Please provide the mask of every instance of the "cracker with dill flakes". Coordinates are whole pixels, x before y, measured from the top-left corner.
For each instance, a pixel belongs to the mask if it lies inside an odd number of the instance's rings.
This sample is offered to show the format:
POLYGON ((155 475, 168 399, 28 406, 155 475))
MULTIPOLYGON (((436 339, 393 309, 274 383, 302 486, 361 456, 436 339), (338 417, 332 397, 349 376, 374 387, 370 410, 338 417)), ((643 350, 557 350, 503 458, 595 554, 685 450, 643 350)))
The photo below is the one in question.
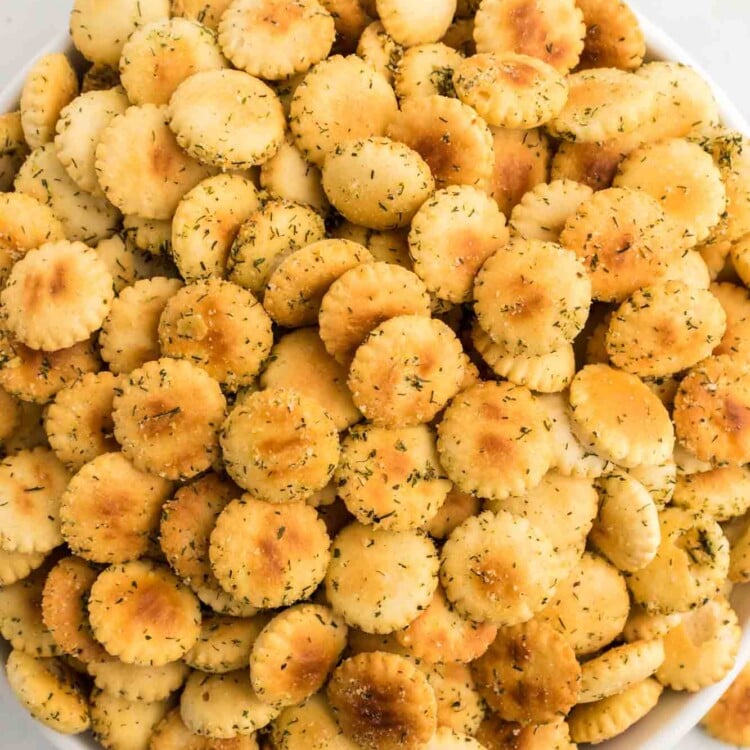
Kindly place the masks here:
POLYGON ((665 283, 643 287, 626 300, 611 317, 606 337, 606 348, 612 363, 618 367, 641 376, 665 376, 687 369, 711 354, 725 334, 727 317, 718 299, 708 290, 692 288, 679 281, 669 281, 665 283))
POLYGON ((679 257, 680 249, 687 249, 678 228, 666 215, 656 200, 644 193, 627 188, 611 188, 597 193, 581 203, 575 213, 569 217, 560 236, 561 245, 574 251, 583 259, 591 279, 594 299, 610 302, 621 301, 638 289, 664 277, 670 263, 679 257))
POLYGON ((356 49, 356 54, 383 76, 388 83, 393 85, 395 75, 399 64, 405 53, 405 47, 397 42, 386 30, 382 22, 378 20, 371 23, 364 29, 358 41, 356 49))
POLYGON ((258 746, 254 734, 244 736, 231 740, 211 740, 191 732, 185 725, 180 716, 179 707, 169 712, 154 730, 150 740, 149 749, 154 750, 176 750, 180 748, 187 750, 202 750, 215 747, 247 748, 249 750, 257 750, 258 746))
POLYGON ((134 285, 136 281, 162 275, 166 277, 177 277, 177 272, 169 258, 142 253, 133 243, 120 235, 115 236, 97 242, 95 249, 98 255, 108 268, 113 278, 113 287, 116 294, 120 294, 126 287, 134 285))
POLYGON ((469 665, 453 662, 430 664, 422 662, 420 666, 435 694, 437 705, 438 731, 442 728, 457 732, 473 735, 481 722, 486 709, 469 665))
POLYGON ((177 206, 172 223, 172 254, 182 277, 189 282, 210 277, 225 277, 230 249, 237 234, 242 226, 260 206, 258 191, 251 181, 237 174, 220 174, 203 180, 185 195, 177 206))
POLYGON ((684 615, 681 623, 663 637, 665 657, 656 674, 656 678, 667 688, 695 692, 718 682, 726 676, 732 668, 739 648, 742 633, 736 613, 724 597, 720 596, 709 601, 698 608, 684 615))
POLYGON ((329 608, 312 604, 304 604, 292 607, 270 620, 254 643, 250 657, 251 682, 256 693, 263 702, 278 706, 298 705, 321 689, 338 661, 347 644, 347 628, 342 618, 334 614, 329 608))
POLYGON ((0 283, 4 284, 12 269, 13 265, 29 251, 37 248, 46 243, 64 240, 65 234, 62 224, 56 217, 50 207, 23 193, 0 193, 0 283))
POLYGON ((734 131, 726 131, 714 138, 710 138, 704 143, 704 147, 712 156, 721 174, 726 192, 726 214, 722 217, 722 221, 715 231, 715 240, 732 242, 741 238, 750 231, 750 140, 742 134, 734 131))
POLYGON ((547 605, 536 615, 536 619, 547 623, 564 636, 579 656, 593 653, 613 642, 622 631, 627 619, 630 608, 630 601, 624 576, 611 564, 597 555, 586 552, 566 578, 559 582, 547 605))
POLYGON ((575 213, 579 205, 593 194, 593 190, 587 185, 568 179, 560 179, 545 183, 540 183, 527 192, 511 212, 509 224, 512 235, 527 240, 538 240, 557 243, 568 218, 575 213))
POLYGON ((297 250, 324 239, 326 232, 322 217, 310 206, 284 199, 268 200, 251 213, 240 227, 232 244, 227 261, 228 275, 229 280, 247 289, 262 298, 267 283, 272 274, 284 259, 297 250))
POLYGON ((440 579, 448 599, 460 614, 478 622, 490 622, 499 626, 507 626, 526 621, 542 608, 554 590, 559 579, 564 575, 562 561, 547 536, 521 517, 516 517, 505 511, 486 512, 468 519, 451 533, 442 550, 440 579))
POLYGON ((474 107, 489 125, 510 128, 533 128, 548 122, 560 112, 566 103, 568 92, 566 78, 553 67, 535 57, 508 52, 478 54, 459 62, 452 78, 458 99, 474 107))
POLYGON ((152 255, 171 255, 172 235, 172 219, 163 220, 145 219, 134 214, 130 214, 123 217, 123 233, 126 238, 130 239, 137 249, 152 255))
POLYGON ((239 617, 252 617, 258 612, 256 608, 231 596, 222 589, 212 572, 209 557, 209 540, 219 514, 230 501, 240 496, 241 490, 229 480, 216 474, 209 473, 181 487, 163 506, 159 538, 160 546, 170 565, 177 574, 188 583, 202 601, 216 611, 239 617))
POLYGON ((147 5, 136 0, 115 0, 104 7, 95 0, 75 0, 70 19, 70 28, 73 42, 78 50, 91 62, 113 66, 117 66, 125 42, 136 28, 150 22, 168 18, 170 13, 170 0, 151 0, 147 5))
POLYGON ((345 141, 337 145, 334 151, 328 155, 322 170, 323 187, 332 205, 350 221, 370 228, 382 230, 408 226, 419 207, 435 189, 435 183, 428 165, 416 151, 401 143, 383 137, 357 141, 345 141))
POLYGON ((431 537, 438 539, 444 539, 459 525, 469 517, 477 514, 482 506, 482 500, 469 493, 465 493, 452 486, 447 496, 437 513, 430 521, 426 528, 431 537))
POLYGON ((106 661, 111 658, 93 636, 86 611, 86 602, 92 586, 99 572, 80 557, 70 556, 61 559, 49 572, 44 585, 41 602, 41 612, 43 621, 59 648, 61 653, 73 656, 85 664, 95 661, 106 661))
POLYGON ((372 12, 373 7, 368 7, 359 0, 320 0, 322 6, 326 8, 333 17, 336 31, 336 39, 332 50, 344 54, 353 52, 357 46, 357 42, 367 25, 372 21, 368 12, 372 12))
POLYGON ((181 280, 158 277, 143 279, 123 288, 113 302, 109 313, 102 324, 99 340, 102 357, 112 372, 120 375, 127 374, 153 360, 158 359, 161 353, 158 331, 160 317, 167 303, 183 286, 181 280))
POLYGON ((572 648, 559 633, 546 623, 531 620, 522 624, 500 628, 497 636, 486 653, 473 663, 472 670, 480 687, 480 691, 492 710, 504 719, 523 723, 546 723, 569 711, 578 699, 581 670, 572 648))
POLYGON ((251 618, 243 618, 217 614, 203 616, 201 626, 201 634, 193 647, 187 653, 184 658, 186 664, 195 669, 208 673, 222 674, 245 667, 248 663, 254 642, 271 619, 269 615, 261 614, 251 618))
POLYGON ((666 615, 651 613, 639 605, 634 605, 631 609, 623 631, 623 636, 626 642, 653 641, 660 639, 681 622, 684 613, 674 613, 666 615))
POLYGON ((568 718, 572 740, 580 743, 587 742, 598 743, 619 735, 639 720, 654 708, 664 688, 655 680, 650 678, 632 686, 624 691, 615 695, 593 703, 580 705, 574 708, 568 718))
POLYGON ((16 650, 9 655, 5 669, 9 685, 13 693, 34 718, 58 733, 71 735, 82 733, 88 729, 90 724, 87 700, 72 671, 56 659, 41 659, 16 650))
POLYGON ((585 29, 582 13, 573 0, 544 0, 532 2, 525 0, 485 0, 476 12, 474 36, 478 52, 515 52, 539 58, 564 73, 575 67, 583 50, 585 29))
POLYGON ((19 169, 14 182, 15 191, 29 196, 49 207, 62 224, 67 240, 92 243, 113 236, 119 224, 120 214, 117 208, 105 198, 93 195, 81 190, 76 183, 72 180, 57 156, 55 144, 50 142, 32 151, 19 169))
POLYGON ((248 669, 244 668, 224 675, 210 675, 195 671, 190 676, 180 699, 180 712, 183 722, 192 732, 214 740, 230 740, 239 736, 250 735, 257 730, 266 726, 278 716, 279 710, 261 701, 253 690, 248 669))
POLYGON ((342 616, 348 624, 370 633, 389 633, 406 626, 428 605, 437 586, 438 559, 433 542, 417 531, 387 531, 354 523, 343 529, 333 541, 331 562, 326 575, 326 596, 334 611, 342 616))
POLYGON ((720 172, 709 155, 698 145, 683 139, 671 139, 645 145, 632 152, 620 164, 613 185, 638 189, 658 200, 667 215, 680 225, 692 244, 703 242, 718 223, 726 207, 726 195, 720 172))
POLYGON ((44 426, 49 442, 59 460, 74 469, 79 469, 97 456, 118 449, 113 434, 112 407, 113 399, 118 386, 118 377, 109 372, 88 373, 75 383, 59 392, 46 412, 44 426))
POLYGON ((7 191, 11 189, 17 172, 29 152, 29 148, 25 141, 22 127, 20 110, 0 115, 0 191, 7 191))
POLYGON ((601 500, 599 512, 589 536, 589 542, 623 572, 631 572, 642 569, 654 559, 660 546, 661 534, 657 507, 647 489, 634 478, 626 473, 617 472, 603 476, 597 482, 601 500))
POLYGON ((335 671, 327 688, 327 694, 335 716, 345 735, 367 750, 416 750, 423 747, 435 732, 437 723, 435 696, 425 676, 411 661, 393 654, 376 652, 371 654, 361 654, 346 660, 335 671), (368 718, 374 712, 392 717, 389 722, 380 726, 372 723, 368 718))
POLYGON ((582 664, 580 693, 578 703, 590 703, 623 692, 633 685, 653 675, 665 660, 665 646, 661 639, 645 640, 633 642, 612 648, 582 664))
POLYGON ((227 472, 242 487, 261 499, 276 503, 294 502, 304 500, 329 482, 338 461, 340 448, 337 430, 332 419, 317 401, 296 391, 279 388, 251 394, 245 402, 231 412, 222 429, 221 444, 227 472))
POLYGON ((583 19, 586 26, 586 35, 584 39, 584 47, 577 69, 608 67, 632 70, 640 68, 646 53, 646 45, 644 35, 636 15, 625 0, 577 0, 577 5, 583 13, 583 19))
POLYGON ((188 154, 204 164, 224 169, 245 169, 261 164, 273 156, 284 140, 285 121, 281 104, 273 90, 259 79, 241 71, 228 69, 200 72, 183 81, 172 95, 169 106, 170 126, 179 144, 188 154))
POLYGON ((235 597, 259 608, 269 608, 287 606, 310 596, 323 579, 330 559, 330 541, 324 524, 312 507, 302 503, 286 503, 282 505, 265 502, 246 494, 241 499, 230 502, 218 517, 210 538, 209 555, 213 572, 223 589, 235 597))
POLYGON ((88 92, 74 99, 61 110, 56 126, 55 146, 59 160, 73 181, 84 191, 103 197, 104 193, 99 185, 95 167, 96 150, 103 131, 115 116, 124 113, 130 104, 126 95, 119 87, 106 90, 88 92))
POLYGON ((489 192, 505 216, 510 216, 514 206, 518 204, 526 193, 535 186, 548 180, 553 149, 550 140, 541 128, 528 130, 497 128, 490 128, 494 150, 493 165, 489 181, 489 192))
POLYGON ((141 748, 147 747, 153 731, 168 712, 171 702, 167 700, 153 702, 139 701, 130 701, 110 693, 95 688, 89 697, 90 705, 91 727, 95 738, 102 746, 113 750, 132 747, 141 748))
POLYGON ((251 293, 234 284, 217 279, 210 279, 185 286, 167 301, 159 321, 159 337, 162 353, 166 356, 188 360, 206 371, 216 380, 232 391, 253 382, 270 351, 273 341, 270 319, 251 293))
POLYGON ((268 192, 270 198, 295 202, 310 207, 321 216, 327 216, 330 205, 323 189, 320 167, 307 160, 298 146, 292 133, 287 131, 286 139, 274 156, 258 168, 260 186, 268 192))
POLYGON ((547 123, 547 128, 551 134, 564 140, 576 142, 599 142, 634 131, 652 118, 658 105, 655 91, 640 76, 613 68, 598 68, 575 73, 568 76, 569 94, 566 104, 557 115, 547 123))
POLYGON ((674 458, 670 457, 665 462, 655 465, 644 464, 638 467, 631 468, 628 473, 644 486, 660 511, 669 503, 673 496, 677 479, 677 466, 674 458))
POLYGON ((429 604, 420 615, 405 628, 396 632, 395 636, 398 641, 411 655, 428 663, 453 662, 468 663, 481 656, 486 650, 497 634, 497 627, 489 623, 477 623, 462 616, 450 605, 441 586, 439 586, 429 604))
POLYGON ((451 186, 438 191, 422 204, 412 221, 408 237, 409 253, 413 261, 414 271, 425 283, 430 291, 440 299, 455 303, 471 301, 474 277, 484 262, 498 249, 506 244, 508 237, 505 218, 491 197, 479 189, 469 186, 451 186))
POLYGON ((425 425, 390 429, 368 425, 353 428, 343 442, 341 456, 335 475, 337 493, 344 501, 349 511, 362 523, 381 529, 401 531, 423 527, 438 511, 450 487, 450 482, 442 477, 433 431, 425 425))
POLYGON ((110 308, 114 296, 112 275, 94 250, 81 243, 58 241, 30 251, 15 264, 0 297, 7 327, 19 341, 34 349, 55 350, 66 348, 85 340, 100 327, 110 308))
POLYGON ((360 264, 343 274, 331 284, 320 305, 319 332, 328 352, 339 362, 349 364, 356 350, 369 333, 385 320, 402 315, 419 315, 430 317, 430 299, 424 284, 416 274, 399 266, 382 262, 360 264), (352 306, 351 301, 358 300, 357 306, 352 306))
POLYGON ((747 287, 750 282, 750 233, 745 235, 733 243, 730 250, 730 256, 733 267, 745 286, 747 287))
POLYGON ((710 85, 695 69, 681 63, 669 61, 651 61, 641 66, 636 73, 657 93, 657 107, 651 122, 645 129, 650 140, 656 141, 663 138, 682 137, 696 132, 707 131, 718 125, 720 118, 717 103, 710 85))
POLYGON ((443 466, 449 478, 463 491, 476 493, 480 496, 501 499, 511 494, 519 494, 536 485, 552 465, 553 455, 553 444, 546 422, 546 413, 534 395, 524 387, 507 383, 481 382, 459 393, 448 406, 438 427, 438 449, 443 466))
POLYGON ((642 139, 636 134, 617 136, 602 142, 582 142, 562 141, 551 160, 550 179, 557 180, 566 179, 576 181, 587 186, 596 191, 611 187, 619 165, 626 156, 640 145, 642 139))
POLYGON ((214 739, 193 733, 182 720, 179 707, 171 710, 157 726, 150 738, 149 750, 258 750, 259 746, 255 734, 240 735, 231 739, 214 739))
POLYGON ((490 713, 482 722, 475 736, 487 750, 503 750, 509 745, 514 743, 524 750, 547 750, 552 747, 556 750, 575 750, 576 746, 571 742, 568 725, 565 720, 559 719, 553 722, 540 725, 536 724, 523 725, 513 722, 507 722, 503 720, 494 713, 490 713))
POLYGON ((162 220, 171 218, 182 197, 209 174, 209 170, 182 150, 168 126, 169 116, 167 107, 148 104, 128 108, 123 114, 115 116, 103 131, 96 149, 95 167, 99 183, 109 201, 126 214, 137 214, 145 218, 162 220))
POLYGON ((463 58, 459 52, 443 43, 433 44, 420 44, 406 50, 397 67, 394 76, 394 88, 400 100, 409 97, 423 97, 431 95, 456 96, 452 80, 453 72, 463 58))
POLYGON ((672 454, 675 440, 674 429, 666 409, 657 396, 636 376, 605 365, 587 365, 575 375, 569 393, 570 412, 576 434, 585 445, 603 457, 627 468, 645 464, 653 465, 664 461, 672 454))
POLYGON ((436 95, 403 100, 400 112, 390 119, 387 135, 394 140, 402 142, 419 153, 431 169, 438 189, 451 185, 471 185, 484 190, 490 183, 494 161, 494 148, 489 127, 474 109, 458 100, 436 95))
POLYGON ((123 383, 121 392, 115 396, 113 414, 116 437, 126 455, 137 468, 173 480, 194 477, 209 468, 219 453, 219 431, 226 411, 226 401, 217 382, 203 370, 185 360, 164 358, 146 363, 143 367, 132 371, 123 383))
POLYGON ((483 750, 484 746, 480 744, 477 740, 468 734, 458 733, 447 727, 441 726, 436 732, 430 741, 425 747, 428 750, 448 750, 459 747, 469 750, 483 750))
POLYGON ((194 644, 199 636, 201 619, 199 602, 193 593, 162 565, 144 560, 110 566, 101 573, 92 586, 88 602, 89 618, 94 635, 109 653, 126 663, 147 666, 161 666, 180 659, 194 644))
POLYGON ((12 648, 30 655, 41 658, 49 658, 61 654, 61 649, 43 620, 42 601, 45 579, 49 570, 48 564, 33 572, 30 576, 13 584, 0 589, 0 635, 9 642, 12 648))
POLYGON ((707 358, 693 368, 681 383, 676 396, 673 417, 678 440, 701 461, 745 463, 750 455, 750 446, 747 419, 750 412, 750 370, 744 361, 728 355, 707 358))
POLYGON ((282 711, 280 715, 273 723, 271 733, 274 746, 282 750, 359 750, 359 746, 345 736, 335 718, 324 691, 321 691, 298 706, 290 707, 282 711))
POLYGON ((556 244, 518 239, 498 250, 485 262, 474 281, 475 312, 480 325, 489 335, 491 339, 505 348, 509 354, 524 354, 539 355, 553 351, 572 341, 584 326, 591 303, 592 286, 583 265, 574 253, 556 244))
POLYGON ((283 79, 295 73, 305 72, 311 67, 328 56, 335 38, 335 25, 333 16, 316 0, 235 0, 222 15, 218 30, 219 42, 224 53, 236 67, 260 78, 271 80, 283 79))
POLYGON ((54 139, 55 125, 63 109, 78 93, 78 82, 76 74, 68 58, 63 53, 53 53, 42 57, 36 61, 28 74, 22 91, 20 104, 21 118, 25 141, 32 148, 37 148, 54 139))
POLYGON ((273 390, 279 388, 292 390, 318 401, 333 420, 339 432, 359 421, 362 416, 355 405, 347 385, 347 370, 327 352, 316 328, 301 328, 281 336, 273 347, 260 378, 261 388, 273 390))
POLYGON ((130 701, 153 702, 168 699, 172 693, 181 688, 190 671, 187 665, 180 661, 176 661, 160 666, 147 666, 128 664, 110 658, 105 661, 98 661, 88 664, 88 672, 94 680, 96 687, 108 693, 130 701))
POLYGON ((162 504, 173 488, 170 482, 138 470, 122 453, 103 453, 83 466, 72 479, 61 500, 62 535, 69 546, 77 554, 94 563, 114 563, 137 559, 149 550, 150 536, 157 530, 162 504))
POLYGON ((714 348, 713 353, 719 355, 724 354, 740 359, 746 359, 750 353, 750 303, 750 289, 728 282, 712 283, 709 288, 712 295, 718 300, 726 315, 726 329, 720 344, 714 348))
POLYGON ((32 450, 25 450, 4 459, 0 464, 0 492, 4 501, 0 504, 0 548, 8 552, 48 552, 62 543, 60 528, 60 499, 69 478, 68 471, 49 449, 40 447, 32 450))
POLYGON ((375 4, 378 15, 386 30, 398 43, 408 47, 423 44, 436 42, 444 35, 451 23, 456 9, 456 0, 430 0, 419 5, 415 5, 407 0, 378 0, 375 4))
POLYGON ((506 346, 495 343, 476 322, 471 329, 472 342, 477 352, 496 375, 503 377, 511 382, 528 388, 538 393, 553 393, 562 391, 570 385, 575 373, 575 354, 572 344, 564 344, 556 350, 542 354, 510 354, 506 346))
POLYGON ((730 561, 730 551, 729 544, 717 522, 706 515, 696 515, 692 512, 679 508, 667 508, 659 514, 661 540, 656 555, 648 565, 629 575, 628 585, 634 600, 651 612, 666 614, 687 611, 716 596, 728 573, 730 561))
POLYGON ((540 483, 523 495, 510 496, 500 501, 485 501, 485 509, 495 512, 505 510, 516 516, 525 518, 537 529, 546 535, 565 566, 571 569, 583 555, 587 538, 599 510, 599 498, 591 480, 583 477, 567 477, 554 470, 547 473, 540 483))
POLYGON ((747 467, 730 465, 711 470, 678 477, 674 491, 673 504, 698 513, 706 513, 720 522, 727 521, 734 517, 743 515, 750 507, 750 471, 747 467))
POLYGON ((219 23, 222 15, 231 3, 232 0, 171 0, 171 13, 173 17, 180 17, 189 19, 199 23, 215 32, 218 30, 219 23))
POLYGON ((357 350, 351 365, 347 382, 355 404, 366 418, 378 426, 394 428, 429 422, 460 389, 465 372, 461 343, 450 328, 439 320, 418 316, 399 316, 383 323, 371 332, 366 340, 357 350))
POLYGON ((227 64, 213 34, 202 25, 180 18, 173 18, 150 23, 138 29, 129 37, 123 48, 119 65, 121 83, 132 103, 138 105, 149 103, 165 106, 181 82, 198 72, 224 68, 227 64))
POLYGON ((29 576, 32 572, 40 567, 44 562, 46 558, 46 554, 41 552, 21 553, 23 552, 10 552, 0 549, 0 586, 9 586, 29 576))
POLYGON ((335 150, 337 144, 344 140, 353 140, 385 135, 389 123, 398 111, 396 97, 387 80, 364 61, 354 56, 333 56, 315 66, 297 88, 292 99, 290 115, 290 127, 298 147, 307 160, 321 168, 327 155, 335 150), (368 112, 367 117, 359 117, 360 112, 368 112))
POLYGON ((332 284, 348 271, 372 260, 370 253, 364 248, 356 243, 340 239, 323 239, 295 251, 280 261, 268 279, 263 297, 263 305, 266 311, 277 324, 290 328, 313 325, 318 321, 322 301, 332 284))
POLYGON ((45 405, 28 401, 16 400, 16 408, 17 424, 12 434, 3 441, 3 448, 8 456, 16 454, 20 451, 49 446, 44 428, 44 415, 45 405))

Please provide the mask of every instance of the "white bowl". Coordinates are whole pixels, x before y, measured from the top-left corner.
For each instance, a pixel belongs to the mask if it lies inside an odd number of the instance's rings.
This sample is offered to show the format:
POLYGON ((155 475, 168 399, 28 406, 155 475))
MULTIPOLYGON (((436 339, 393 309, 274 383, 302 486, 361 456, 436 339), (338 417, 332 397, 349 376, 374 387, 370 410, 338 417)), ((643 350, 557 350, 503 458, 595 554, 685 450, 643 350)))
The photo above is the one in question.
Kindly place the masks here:
MULTIPOLYGON (((602 750, 667 750, 676 747, 729 685, 743 665, 750 659, 750 584, 736 587, 732 600, 743 628, 743 636, 736 665, 730 674, 720 683, 696 694, 666 693, 652 712, 630 730, 619 737, 598 746, 602 750)), ((740 113, 700 66, 676 43, 665 33, 639 14, 640 21, 647 41, 649 59, 678 61, 693 67, 711 84, 720 108, 724 124, 733 129, 750 133, 750 129, 740 113)), ((37 732, 46 737, 51 744, 61 750, 93 750, 100 747, 89 737, 66 737, 50 731, 27 716, 21 706, 11 708, 9 718, 2 721, 25 722, 37 732)), ((0 113, 12 110, 17 105, 26 73, 33 59, 0 94, 0 113)), ((69 37, 66 32, 52 41, 33 58, 52 52, 72 52, 69 37)), ((3 674, 0 678, 0 706, 13 705, 14 700, 3 674)), ((4 661, 8 646, 0 639, 0 660, 4 661)))

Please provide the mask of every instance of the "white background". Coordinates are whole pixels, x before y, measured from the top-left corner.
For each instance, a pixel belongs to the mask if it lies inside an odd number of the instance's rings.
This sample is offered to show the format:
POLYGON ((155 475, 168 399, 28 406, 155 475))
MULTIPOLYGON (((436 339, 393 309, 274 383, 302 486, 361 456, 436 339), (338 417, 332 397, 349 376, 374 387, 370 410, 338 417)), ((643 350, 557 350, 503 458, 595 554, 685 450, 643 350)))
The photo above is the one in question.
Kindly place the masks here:
MULTIPOLYGON (((631 0, 632 5, 649 17, 686 48, 724 90, 749 121, 750 118, 750 0, 631 0)), ((22 65, 54 35, 66 26, 71 0, 0 0, 0 90, 22 65)), ((36 738, 32 722, 19 715, 16 710, 0 703, 0 749, 5 750, 51 750, 44 740, 36 738)), ((680 744, 680 750, 706 750, 715 746, 697 735, 680 744)))

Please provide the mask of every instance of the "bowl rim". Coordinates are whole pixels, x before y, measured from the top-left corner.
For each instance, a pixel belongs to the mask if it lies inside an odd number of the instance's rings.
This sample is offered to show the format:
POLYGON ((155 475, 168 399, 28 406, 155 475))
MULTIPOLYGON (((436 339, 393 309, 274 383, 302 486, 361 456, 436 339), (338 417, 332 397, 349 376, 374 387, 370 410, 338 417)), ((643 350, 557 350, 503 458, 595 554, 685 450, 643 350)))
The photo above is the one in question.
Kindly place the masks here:
MULTIPOLYGON (((738 613, 743 633, 737 660, 731 672, 720 682, 695 694, 679 693, 668 693, 662 696, 658 707, 625 733, 598 746, 602 750, 668 750, 677 746, 726 689, 750 658, 750 585, 735 587, 732 597, 732 603, 738 613)), ((695 69, 711 88, 719 107, 723 124, 750 135, 750 127, 742 114, 714 79, 686 50, 646 16, 633 8, 645 36, 648 51, 647 59, 679 62, 695 69)), ((76 56, 68 30, 55 36, 33 54, 6 86, 0 89, 0 113, 10 111, 17 106, 26 76, 35 61, 42 55, 60 52, 76 56)), ((59 750, 94 750, 100 747, 88 735, 64 736, 47 728, 19 711, 19 721, 29 721, 30 732, 35 732, 59 750)), ((0 697, 13 700, 4 671, 0 669, 0 697)), ((8 649, 7 644, 0 638, 0 661, 4 662, 8 649)))

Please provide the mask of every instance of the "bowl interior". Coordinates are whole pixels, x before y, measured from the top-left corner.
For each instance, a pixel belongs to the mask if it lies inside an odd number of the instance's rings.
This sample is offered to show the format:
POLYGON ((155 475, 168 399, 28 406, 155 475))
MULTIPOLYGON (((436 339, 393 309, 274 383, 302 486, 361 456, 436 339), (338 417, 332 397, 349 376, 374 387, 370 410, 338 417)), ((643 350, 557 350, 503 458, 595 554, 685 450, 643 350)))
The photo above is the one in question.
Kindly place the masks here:
MULTIPOLYGON (((670 750, 683 738, 720 696, 750 657, 750 585, 737 586, 731 598, 743 629, 743 636, 738 658, 734 669, 722 682, 697 694, 677 693, 666 693, 651 713, 623 735, 598 746, 602 750, 670 750)), ((721 110, 723 121, 730 128, 748 133, 750 129, 739 112, 701 67, 694 62, 688 54, 666 34, 647 19, 639 15, 648 46, 648 59, 678 61, 694 67, 712 86, 721 110)), ((52 745, 62 750, 93 750, 100 746, 89 737, 65 737, 47 729, 30 718, 19 706, 17 711, 11 708, 15 700, 8 686, 3 672, 0 677, 0 709, 5 708, 4 722, 27 722, 30 733, 42 733, 52 745)), ((0 112, 9 111, 17 105, 30 62, 0 94, 0 112)), ((60 51, 73 54, 67 32, 53 40, 35 56, 60 51)), ((7 654, 7 644, 0 640, 0 659, 4 660, 7 654)))

